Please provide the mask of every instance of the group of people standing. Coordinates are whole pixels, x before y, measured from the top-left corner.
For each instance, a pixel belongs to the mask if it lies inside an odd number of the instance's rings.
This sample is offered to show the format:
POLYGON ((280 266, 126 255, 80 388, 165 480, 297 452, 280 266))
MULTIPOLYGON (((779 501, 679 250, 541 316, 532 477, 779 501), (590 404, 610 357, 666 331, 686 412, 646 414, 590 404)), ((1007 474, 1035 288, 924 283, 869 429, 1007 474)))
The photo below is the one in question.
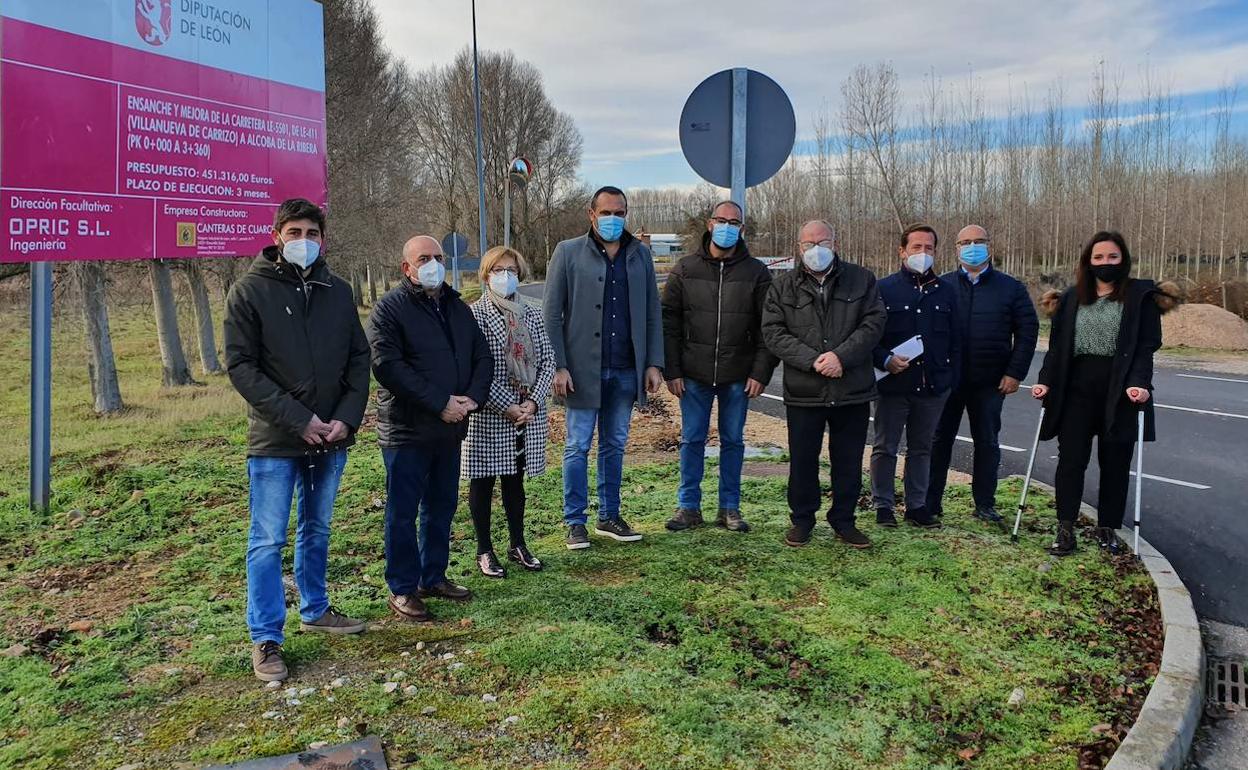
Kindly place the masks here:
MULTIPOLYGON (((357 634, 366 624, 331 607, 326 587, 330 519, 347 452, 363 422, 371 375, 377 379, 377 436, 386 472, 385 573, 391 611, 406 621, 429 620, 428 598, 467 601, 472 592, 446 576, 460 479, 466 478, 481 574, 506 577, 490 536, 495 485, 508 523, 507 561, 529 571, 543 568, 524 540, 525 477, 545 471, 549 402, 564 405, 563 512, 568 550, 590 548, 588 454, 598 436, 594 534, 627 544, 643 539, 621 516, 620 486, 633 408, 664 387, 680 400, 680 486, 667 530, 701 527, 705 449, 714 405, 720 446, 716 525, 741 534, 751 530, 740 506, 747 409, 782 363, 790 459, 786 545, 809 544, 823 500, 819 468, 826 433, 833 499, 826 515, 837 539, 859 549, 871 545, 855 520, 869 422, 874 419, 870 470, 877 525, 896 527, 894 477, 901 438, 905 435, 904 520, 922 528, 938 528, 952 446, 966 412, 975 446, 973 485, 976 518, 1000 524, 995 505, 1002 403, 1025 380, 1039 336, 1037 314, 1024 285, 993 266, 988 232, 972 224, 957 233, 958 269, 936 275, 937 234, 929 225, 912 225, 900 235, 897 272, 882 279, 838 256, 835 228, 823 219, 805 223, 797 234, 797 266, 776 276, 747 249, 743 211, 731 200, 713 206, 698 249, 675 264, 660 293, 649 248, 625 228, 629 202, 621 189, 604 186, 589 201, 587 233, 558 244, 548 264, 543 307, 524 303, 517 292, 529 266, 515 249, 497 247, 481 255, 481 297, 469 306, 445 280, 445 260, 437 239, 418 235, 404 244, 401 283, 377 302, 362 326, 348 284, 331 273, 323 256, 324 211, 302 198, 284 202, 277 211, 272 241, 228 296, 225 326, 226 361, 231 381, 249 404, 250 531, 247 556, 248 610, 254 673, 266 682, 284 679, 285 606, 281 567, 292 501, 298 496, 294 568, 302 631, 357 634)), ((1094 435, 1100 442, 1102 525, 1121 525, 1135 411, 1144 406, 1151 426, 1151 356, 1160 344, 1159 306, 1172 297, 1147 281, 1129 280, 1130 254, 1116 233, 1097 233, 1080 259, 1076 288, 1042 303, 1055 313, 1050 347, 1033 395, 1046 401, 1045 434, 1059 437, 1058 536, 1051 551, 1062 556, 1075 550, 1073 525, 1094 435)), ((1117 548, 1111 529, 1102 546, 1117 548)))

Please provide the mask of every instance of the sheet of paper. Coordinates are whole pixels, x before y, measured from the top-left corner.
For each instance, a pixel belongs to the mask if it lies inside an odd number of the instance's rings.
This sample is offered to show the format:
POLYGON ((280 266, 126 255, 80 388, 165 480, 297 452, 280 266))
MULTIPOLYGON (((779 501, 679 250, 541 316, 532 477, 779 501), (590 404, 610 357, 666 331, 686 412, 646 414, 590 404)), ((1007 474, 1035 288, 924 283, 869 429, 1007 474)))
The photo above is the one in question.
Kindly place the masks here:
MULTIPOLYGON (((923 354, 924 350, 922 339, 917 335, 900 344, 892 349, 892 354, 902 356, 910 360, 914 360, 923 354)), ((875 371, 876 382, 890 375, 886 370, 876 368, 875 371)))

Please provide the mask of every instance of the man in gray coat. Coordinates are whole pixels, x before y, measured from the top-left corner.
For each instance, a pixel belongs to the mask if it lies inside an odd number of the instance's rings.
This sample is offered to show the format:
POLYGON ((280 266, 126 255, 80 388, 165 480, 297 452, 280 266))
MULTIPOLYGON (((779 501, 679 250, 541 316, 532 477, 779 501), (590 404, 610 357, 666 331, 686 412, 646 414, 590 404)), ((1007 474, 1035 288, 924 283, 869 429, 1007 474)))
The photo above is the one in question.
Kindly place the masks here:
POLYGON ((645 392, 654 393, 663 385, 663 327, 653 262, 649 248, 624 229, 628 201, 620 188, 602 187, 591 198, 588 211, 590 229, 585 235, 558 243, 548 267, 544 306, 545 322, 554 351, 556 371, 552 390, 566 405, 566 440, 563 459, 564 521, 568 527, 567 548, 577 550, 590 547, 586 526, 588 498, 587 458, 596 425, 599 433, 597 488, 599 505, 596 532, 621 542, 635 542, 642 538, 620 517, 620 489, 624 454, 634 402, 645 403, 645 392))

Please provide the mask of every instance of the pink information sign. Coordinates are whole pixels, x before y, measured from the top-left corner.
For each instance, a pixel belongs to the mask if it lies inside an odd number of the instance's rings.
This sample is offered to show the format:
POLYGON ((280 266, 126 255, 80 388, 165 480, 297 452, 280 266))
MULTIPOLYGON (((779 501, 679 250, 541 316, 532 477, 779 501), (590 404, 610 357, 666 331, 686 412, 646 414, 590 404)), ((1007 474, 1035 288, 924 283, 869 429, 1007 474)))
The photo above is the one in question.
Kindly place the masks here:
POLYGON ((275 207, 286 198, 303 197, 324 205, 327 195, 322 8, 313 0, 4 0, 0 15, 0 218, 3 222, 0 262, 166 258, 251 255, 267 244, 275 207))

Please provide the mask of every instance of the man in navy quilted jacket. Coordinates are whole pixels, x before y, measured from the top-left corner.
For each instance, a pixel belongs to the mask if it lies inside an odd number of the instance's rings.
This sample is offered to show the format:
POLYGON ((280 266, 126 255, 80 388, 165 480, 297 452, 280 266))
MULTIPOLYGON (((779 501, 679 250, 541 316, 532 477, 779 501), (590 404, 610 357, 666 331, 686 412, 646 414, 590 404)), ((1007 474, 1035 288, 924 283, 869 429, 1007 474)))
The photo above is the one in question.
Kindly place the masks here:
POLYGON ((1004 399, 1018 390, 1020 384, 1027 376, 1036 346, 1039 326, 1035 307, 1024 284, 993 266, 988 232, 978 225, 968 225, 958 232, 956 244, 960 266, 940 279, 957 293, 958 309, 955 321, 961 336, 963 352, 960 381, 948 398, 938 427, 931 460, 931 477, 928 487, 928 510, 939 516, 952 450, 964 411, 967 415, 974 448, 972 487, 976 518, 1001 526, 1002 518, 994 506, 1000 457, 999 433, 1004 399))
POLYGON ((874 436, 870 467, 873 502, 879 526, 894 527, 898 524, 894 512, 896 460, 903 432, 906 438, 905 499, 907 522, 923 528, 940 527, 940 521, 927 510, 930 451, 942 409, 960 370, 960 342, 955 324, 956 302, 954 289, 940 281, 933 268, 938 238, 935 230, 926 224, 914 224, 901 234, 898 252, 900 264, 897 272, 879 281, 878 287, 887 315, 883 337, 874 350, 875 368, 885 373, 877 385, 880 395, 874 415, 874 436), (922 342, 922 352, 908 357, 897 349, 916 336, 922 342))

